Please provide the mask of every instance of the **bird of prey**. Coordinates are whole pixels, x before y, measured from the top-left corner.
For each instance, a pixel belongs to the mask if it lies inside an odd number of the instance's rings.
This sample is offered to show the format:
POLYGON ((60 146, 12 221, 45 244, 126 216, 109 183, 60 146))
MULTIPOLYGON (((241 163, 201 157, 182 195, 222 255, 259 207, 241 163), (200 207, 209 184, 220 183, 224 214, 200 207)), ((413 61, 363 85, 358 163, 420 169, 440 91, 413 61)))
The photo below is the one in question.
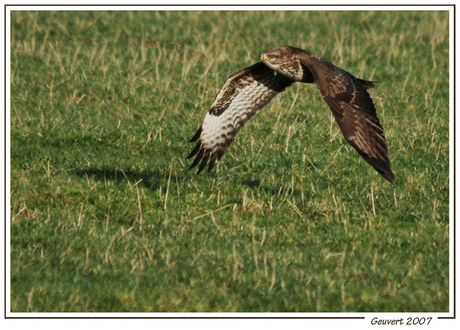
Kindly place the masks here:
POLYGON ((201 126, 190 142, 197 142, 195 147, 188 158, 196 157, 190 167, 195 167, 201 162, 198 173, 202 171, 209 161, 208 172, 212 169, 216 160, 220 160, 224 152, 228 148, 243 126, 261 110, 268 106, 277 95, 296 82, 309 83, 314 83, 329 106, 346 140, 359 154, 366 162, 373 166, 378 173, 391 183, 395 184, 395 178, 390 165, 385 136, 372 99, 366 89, 374 87, 374 82, 360 79, 339 68, 322 58, 308 51, 290 46, 284 46, 266 50, 261 53, 257 63, 232 75, 228 78, 215 98, 208 111, 201 126))

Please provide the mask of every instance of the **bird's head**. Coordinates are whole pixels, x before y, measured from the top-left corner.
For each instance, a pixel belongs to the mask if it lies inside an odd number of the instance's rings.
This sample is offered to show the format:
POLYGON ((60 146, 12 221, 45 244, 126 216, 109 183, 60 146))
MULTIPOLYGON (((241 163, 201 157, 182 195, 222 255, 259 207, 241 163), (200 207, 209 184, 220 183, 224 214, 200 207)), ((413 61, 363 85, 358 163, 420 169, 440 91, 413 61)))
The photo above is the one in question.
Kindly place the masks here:
POLYGON ((284 47, 279 47, 273 48, 266 50, 260 54, 259 62, 263 62, 264 63, 268 66, 272 66, 270 65, 276 66, 287 61, 290 56, 291 56, 292 52, 289 46, 282 46, 284 47))
POLYGON ((299 61, 298 61, 295 53, 295 48, 288 46, 283 46, 266 50, 260 54, 259 62, 264 64, 268 67, 276 72, 281 74, 291 79, 298 81, 302 80, 302 72, 299 61))

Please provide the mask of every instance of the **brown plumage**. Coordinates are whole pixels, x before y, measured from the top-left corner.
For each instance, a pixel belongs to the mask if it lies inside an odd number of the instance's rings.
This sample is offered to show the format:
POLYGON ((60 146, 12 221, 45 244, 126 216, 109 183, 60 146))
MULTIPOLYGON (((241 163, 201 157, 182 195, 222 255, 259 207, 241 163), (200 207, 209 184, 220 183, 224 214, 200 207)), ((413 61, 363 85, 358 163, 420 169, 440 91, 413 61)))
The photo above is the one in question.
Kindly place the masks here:
POLYGON ((374 87, 374 82, 356 78, 349 73, 333 65, 324 59, 308 51, 288 46, 265 50, 260 56, 259 62, 229 77, 215 98, 200 128, 190 142, 198 142, 188 158, 196 157, 190 168, 196 167, 200 162, 198 173, 202 171, 209 160, 209 172, 213 167, 216 160, 220 160, 225 150, 229 147, 241 128, 261 110, 265 108, 280 93, 295 82, 314 83, 329 106, 347 142, 371 165, 387 180, 393 184, 395 180, 390 164, 384 133, 376 112, 374 104, 366 89, 374 87))

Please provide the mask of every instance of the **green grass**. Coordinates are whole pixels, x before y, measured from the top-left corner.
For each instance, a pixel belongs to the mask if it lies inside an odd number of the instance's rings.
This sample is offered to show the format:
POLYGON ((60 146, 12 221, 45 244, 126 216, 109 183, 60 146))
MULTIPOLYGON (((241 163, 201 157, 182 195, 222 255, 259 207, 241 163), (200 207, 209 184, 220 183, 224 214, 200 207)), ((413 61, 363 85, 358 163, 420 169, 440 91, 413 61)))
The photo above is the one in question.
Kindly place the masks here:
POLYGON ((449 41, 447 12, 271 12, 68 12, 12 12, 11 17, 11 312, 160 312, 195 311, 218 312, 449 312, 449 41), (371 92, 386 134, 396 182, 395 188, 378 175, 344 140, 325 102, 313 85, 295 84, 246 126, 212 173, 196 175, 185 158, 194 146, 187 141, 194 135, 213 99, 228 76, 256 62, 261 50, 282 45, 290 45, 310 50, 359 77, 382 82, 371 92))

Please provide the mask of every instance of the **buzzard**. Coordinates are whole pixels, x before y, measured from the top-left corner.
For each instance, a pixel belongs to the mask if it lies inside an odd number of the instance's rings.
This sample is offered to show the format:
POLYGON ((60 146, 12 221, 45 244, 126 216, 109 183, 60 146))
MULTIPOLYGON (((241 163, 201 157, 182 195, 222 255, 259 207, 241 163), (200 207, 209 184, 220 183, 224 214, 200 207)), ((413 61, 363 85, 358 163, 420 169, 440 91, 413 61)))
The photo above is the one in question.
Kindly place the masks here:
POLYGON ((209 161, 208 172, 212 169, 216 160, 220 160, 224 152, 228 148, 243 126, 261 110, 268 106, 277 95, 296 82, 309 83, 314 83, 329 106, 346 140, 359 154, 364 160, 374 167, 376 171, 391 183, 395 184, 395 178, 391 169, 386 142, 382 126, 377 116, 376 109, 372 100, 366 89, 374 87, 375 82, 359 79, 322 58, 308 51, 290 46, 284 46, 266 50, 260 54, 258 63, 232 75, 228 78, 216 97, 207 113, 201 126, 190 142, 196 142, 196 146, 187 158, 196 157, 191 165, 190 169, 200 164, 198 174, 202 171, 209 161))

